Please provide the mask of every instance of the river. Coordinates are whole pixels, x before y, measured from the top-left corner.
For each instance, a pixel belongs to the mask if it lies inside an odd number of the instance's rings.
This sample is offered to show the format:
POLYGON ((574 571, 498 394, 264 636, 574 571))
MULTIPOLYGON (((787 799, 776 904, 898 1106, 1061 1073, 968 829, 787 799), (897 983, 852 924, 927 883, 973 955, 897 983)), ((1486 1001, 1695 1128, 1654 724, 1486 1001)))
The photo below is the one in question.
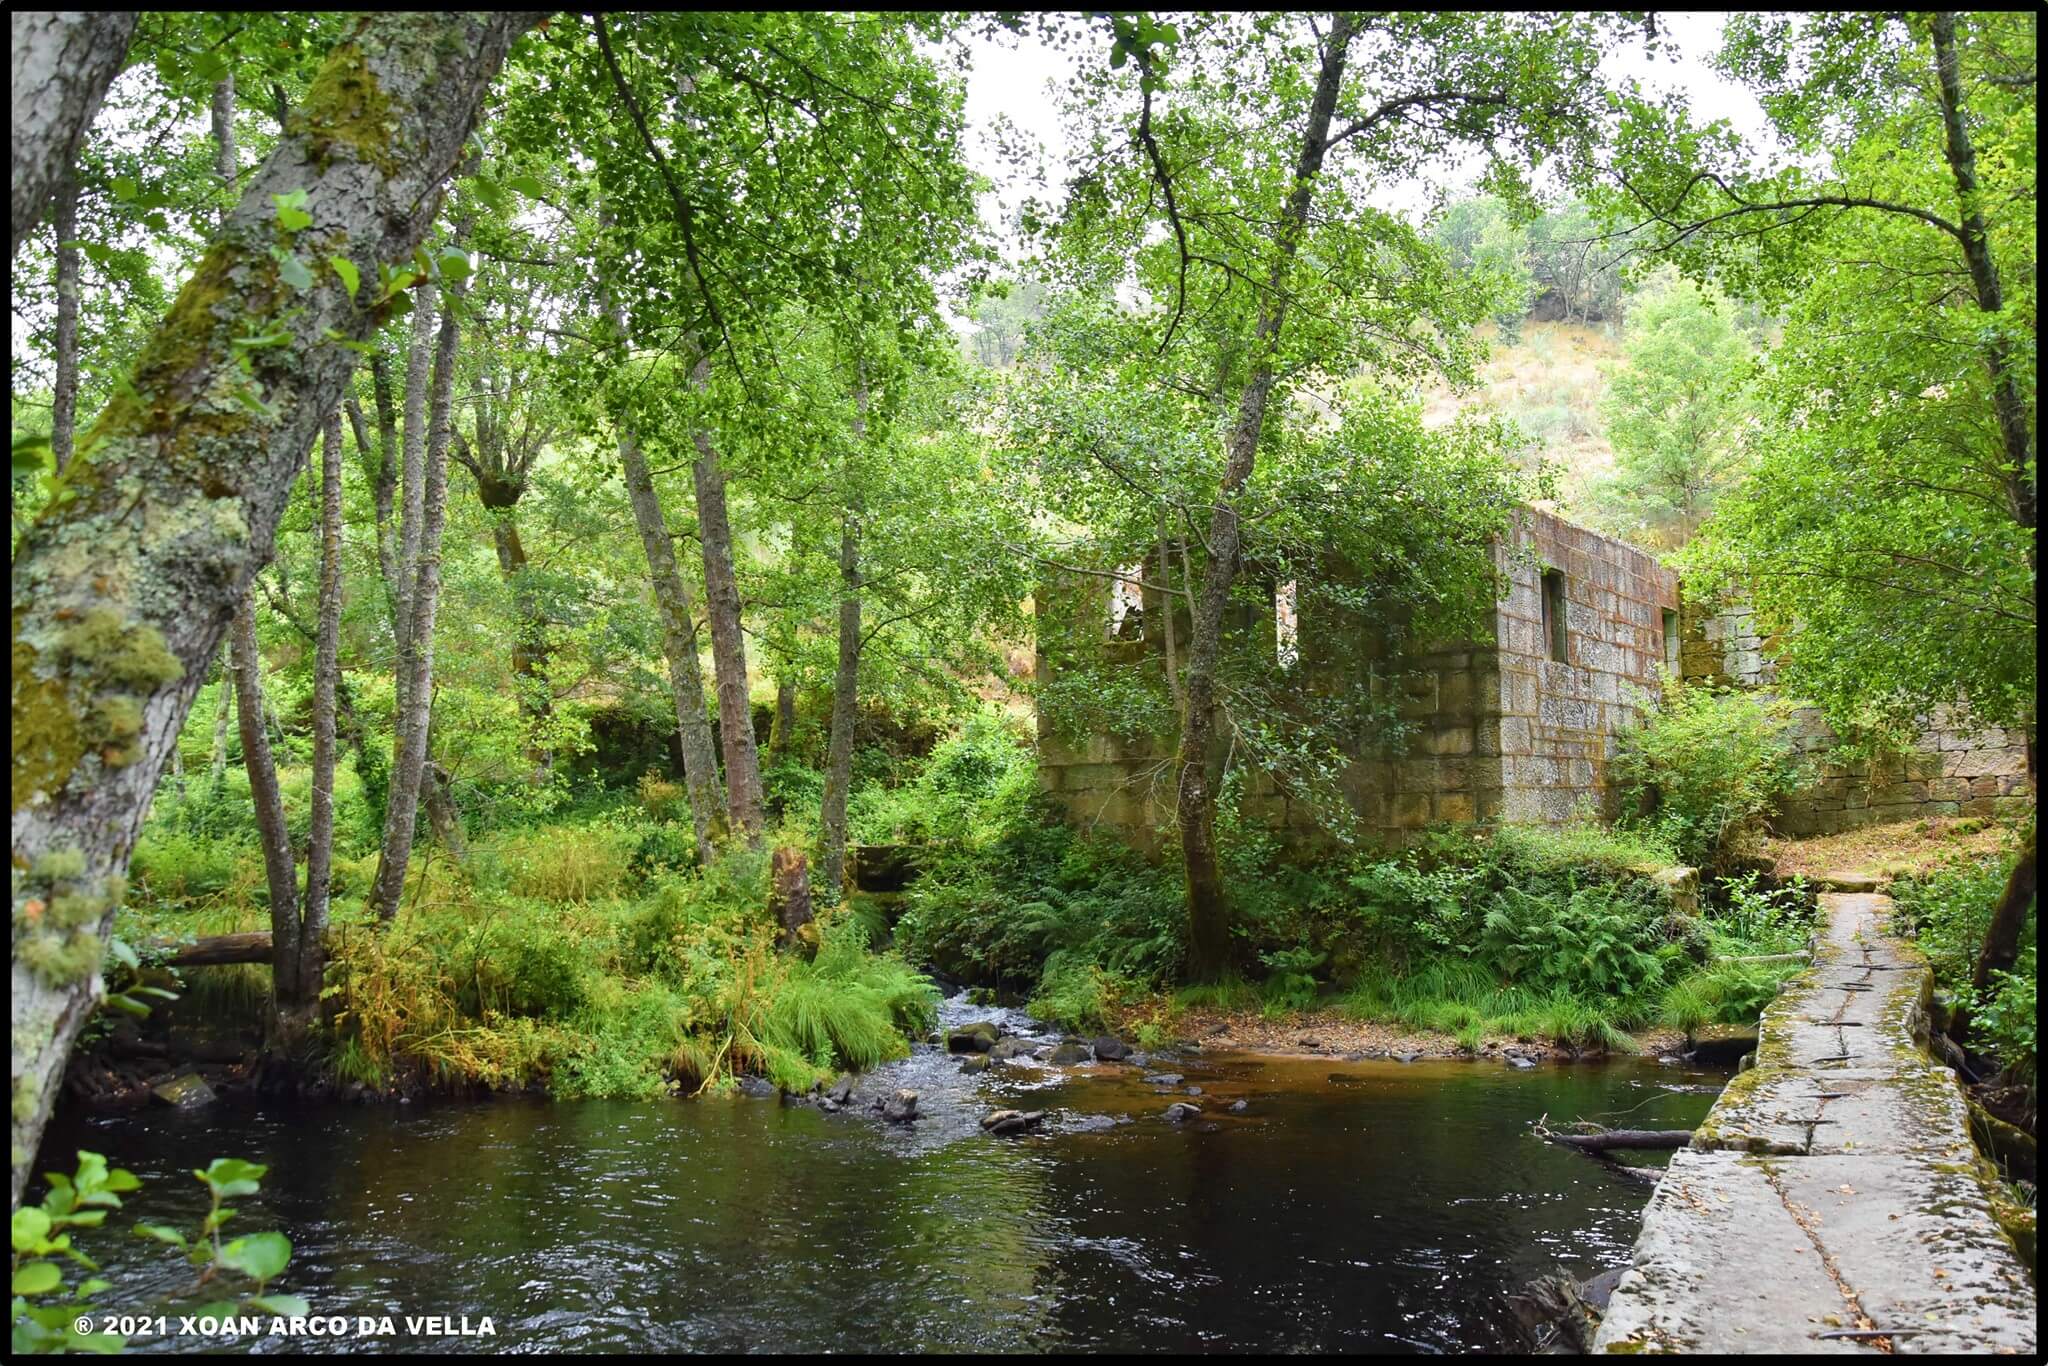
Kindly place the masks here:
MULTIPOLYGON (((174 1252, 127 1233, 136 1219, 195 1227, 207 1202, 190 1170, 222 1155, 269 1164, 261 1195, 243 1200, 228 1233, 282 1229, 296 1250, 276 1289, 350 1322, 348 1336, 195 1338, 177 1331, 137 1336, 131 1350, 1145 1351, 1218 1350, 1437 1352, 1512 1348, 1502 1294, 1554 1268, 1588 1276, 1625 1258, 1649 1192, 1528 1133, 1532 1119, 1596 1118, 1633 1127, 1689 1127, 1706 1113, 1726 1075, 1631 1059, 1515 1070, 1494 1062, 1349 1062, 1187 1054, 1146 1068, 1182 1075, 1170 1088, 1143 1081, 1139 1068, 1003 1066, 975 1079, 930 1047, 868 1080, 848 1113, 738 1096, 654 1104, 521 1101, 61 1115, 45 1141, 43 1170, 91 1147, 145 1182, 103 1229, 77 1235, 115 1284, 105 1308, 150 1316, 200 1301, 170 1298, 192 1279, 174 1252), (978 1116, 1003 1104, 1052 1111, 1046 1132, 1009 1139, 980 1134, 978 1116), (861 1111, 865 1096, 900 1084, 920 1090, 924 1119, 898 1128, 861 1111), (1161 1111, 1192 1084, 1205 1115, 1176 1126, 1161 1111)), ((950 1019, 990 1015, 954 1000, 950 1019)))

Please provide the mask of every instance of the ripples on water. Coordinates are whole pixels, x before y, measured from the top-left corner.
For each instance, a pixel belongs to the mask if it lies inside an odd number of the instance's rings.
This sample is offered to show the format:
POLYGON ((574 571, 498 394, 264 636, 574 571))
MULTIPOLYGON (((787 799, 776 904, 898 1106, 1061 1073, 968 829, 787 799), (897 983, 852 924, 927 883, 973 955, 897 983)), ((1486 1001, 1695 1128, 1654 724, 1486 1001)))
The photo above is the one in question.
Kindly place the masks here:
MULTIPOLYGON (((1170 1065, 1204 1090, 1205 1124, 1176 1129, 1158 1117, 1170 1099, 1129 1068, 998 1068, 987 1080, 963 1078, 944 1055, 927 1049, 863 1083, 864 1095, 910 1085, 930 1115, 905 1133, 865 1117, 740 1098, 647 1104, 527 1102, 60 1117, 40 1166, 66 1166, 76 1146, 102 1151, 146 1183, 104 1231, 79 1238, 116 1283, 108 1308, 155 1314, 186 1278, 174 1255, 127 1234, 132 1219, 196 1226, 207 1204, 189 1170, 226 1154, 268 1163, 272 1171, 229 1232, 281 1228, 296 1248, 280 1289, 307 1296, 316 1314, 393 1316, 402 1331, 390 1338, 210 1341, 203 1346, 263 1350, 1249 1350, 1454 1351, 1510 1347, 1501 1295, 1559 1266, 1585 1276, 1619 1261, 1633 1241, 1646 1195, 1578 1155, 1529 1137, 1530 1120, 1628 1113, 1638 1127, 1688 1127, 1706 1113, 1720 1078, 1632 1060, 1515 1072, 1491 1063, 1289 1063, 1191 1055, 1170 1065), (986 1138, 974 1123, 989 1108, 1012 1103, 1058 1111, 1053 1132, 1023 1139, 986 1138), (492 1338, 406 1337, 404 1314, 493 1319, 492 1338), (1218 1113, 1239 1097, 1250 1102, 1245 1116, 1218 1113)), ((135 1340, 137 1350, 193 1349, 203 1344, 173 1337, 135 1340)), ((952 1001, 949 1018, 991 1016, 952 1001)))

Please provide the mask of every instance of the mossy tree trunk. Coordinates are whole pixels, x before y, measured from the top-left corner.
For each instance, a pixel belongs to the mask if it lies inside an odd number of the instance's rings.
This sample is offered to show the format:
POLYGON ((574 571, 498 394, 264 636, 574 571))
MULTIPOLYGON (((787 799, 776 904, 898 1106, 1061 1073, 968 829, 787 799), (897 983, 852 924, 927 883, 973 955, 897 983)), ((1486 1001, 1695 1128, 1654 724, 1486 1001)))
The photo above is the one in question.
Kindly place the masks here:
POLYGON ((77 239, 76 211, 79 189, 75 176, 67 177, 57 196, 54 218, 55 238, 55 372, 53 389, 51 443, 56 471, 60 473, 68 466, 74 447, 78 383, 78 316, 80 252, 72 243, 77 239))
POLYGON ((275 959, 275 996, 280 1002, 294 995, 299 958, 297 945, 299 921, 296 872, 279 783, 268 736, 263 723, 262 659, 256 642, 253 595, 246 591, 235 607, 231 630, 230 669, 235 687, 240 738, 265 867, 275 959))
MULTIPOLYGON (((719 734, 725 765, 728 810, 732 827, 757 846, 763 831, 763 788, 751 712, 741 612, 724 478, 719 456, 708 432, 699 426, 691 435, 699 453, 692 465, 695 487, 720 726, 719 734)), ((701 361, 695 379, 707 371, 709 361, 701 361)))
POLYGON ((706 711, 702 670, 687 587, 678 569, 672 542, 645 457, 636 437, 622 425, 618 445, 630 501, 649 568, 649 576, 663 624, 663 638, 683 759, 685 783, 700 864, 712 858, 714 834, 723 828, 724 801, 720 786, 716 751, 706 711))
POLYGON ((372 281, 410 256, 433 222, 447 178, 511 43, 540 12, 371 14, 335 50, 114 398, 81 442, 60 491, 20 540, 12 580, 13 883, 11 1200, 18 1206, 70 1047, 102 995, 99 967, 130 852, 153 789, 238 600, 269 553, 293 477, 354 370, 357 355, 336 340, 362 341, 385 317, 372 281), (309 227, 283 227, 274 197, 304 191, 309 227), (353 297, 326 262, 337 255, 353 262, 366 286, 353 297), (273 249, 295 260, 310 280, 295 286, 273 249))
POLYGON ((334 831, 334 779, 336 767, 339 664, 339 629, 342 601, 341 568, 342 516, 342 426, 338 408, 327 418, 322 446, 321 550, 312 711, 313 736, 309 830, 305 885, 297 946, 297 960, 288 975, 277 958, 277 997, 281 1013, 294 1022, 308 1022, 316 1012, 324 974, 324 936, 329 912, 334 831))
POLYGON ((11 13, 11 102, 13 107, 11 216, 12 236, 10 259, 44 218, 54 191, 69 175, 81 140, 102 102, 107 88, 122 67, 138 16, 133 12, 44 12, 21 10, 11 13))
POLYGON ((1178 760, 1177 817, 1181 836, 1189 918, 1189 968, 1197 980, 1218 977, 1228 968, 1230 946, 1228 912, 1215 839, 1215 785, 1211 749, 1217 732, 1215 679, 1231 587, 1239 567, 1241 531, 1235 503, 1251 474, 1276 373, 1275 360, 1289 297, 1288 278, 1308 222, 1314 182, 1322 167, 1353 28, 1350 16, 1338 15, 1324 44, 1322 65, 1282 221, 1278 253, 1262 299, 1253 344, 1256 358, 1227 441, 1225 470, 1207 538, 1209 552, 1193 607, 1185 684, 1185 717, 1178 760))
MULTIPOLYGON (((427 773, 433 687, 434 631, 439 602, 441 546, 444 527, 452 415, 452 394, 459 336, 458 309, 465 282, 458 280, 449 285, 447 306, 440 312, 424 432, 423 468, 417 489, 413 481, 413 399, 408 395, 406 475, 407 524, 402 529, 402 557, 416 566, 409 576, 401 563, 402 602, 408 624, 401 642, 393 765, 387 799, 384 839, 370 902, 381 920, 389 922, 398 911, 427 773)), ((443 809, 429 814, 439 833, 453 827, 449 814, 443 809)), ((435 787, 428 800, 445 795, 445 788, 435 787)), ((415 356, 424 349, 416 331, 415 356)), ((445 841, 453 854, 458 842, 445 841)))

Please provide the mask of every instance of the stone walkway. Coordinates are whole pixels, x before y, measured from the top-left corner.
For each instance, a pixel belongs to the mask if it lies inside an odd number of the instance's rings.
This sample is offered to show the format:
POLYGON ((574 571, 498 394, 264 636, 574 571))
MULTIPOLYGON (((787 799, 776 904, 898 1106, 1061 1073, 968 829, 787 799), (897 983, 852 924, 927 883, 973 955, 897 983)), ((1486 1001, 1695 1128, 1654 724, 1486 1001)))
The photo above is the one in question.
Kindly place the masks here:
POLYGON ((1792 980, 1763 1016, 1755 1066, 1731 1082, 1687 1149, 1675 1154, 1649 1205, 1632 1261, 1613 1294, 1594 1344, 1596 1352, 2034 1352, 2036 1297, 2031 1279, 1990 1212, 1983 1165, 1969 1137, 1966 1100, 1952 1072, 1932 1064, 1923 1050, 1931 975, 1917 951, 1884 932, 1891 899, 1881 894, 1828 894, 1819 898, 1826 924, 1811 968, 1792 980))

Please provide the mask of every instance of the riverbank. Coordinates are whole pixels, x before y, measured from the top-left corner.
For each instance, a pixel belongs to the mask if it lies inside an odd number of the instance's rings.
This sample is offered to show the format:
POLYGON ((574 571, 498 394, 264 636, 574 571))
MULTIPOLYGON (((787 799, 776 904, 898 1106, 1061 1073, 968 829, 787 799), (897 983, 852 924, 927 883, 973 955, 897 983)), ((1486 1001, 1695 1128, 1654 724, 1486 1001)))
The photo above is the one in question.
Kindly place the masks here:
MULTIPOLYGON (((1257 1011, 1191 1007, 1181 1013, 1180 1034, 1207 1049, 1223 1050, 1281 1058, 1320 1057, 1410 1058, 1515 1057, 1564 1061, 1606 1056, 1621 1050, 1578 1049, 1536 1036, 1490 1035, 1473 1051, 1451 1033, 1409 1030, 1393 1024, 1360 1020, 1337 1010, 1298 1011, 1270 1020, 1257 1011)), ((1659 1028, 1630 1033, 1638 1055, 1654 1058, 1683 1052, 1688 1042, 1682 1030, 1659 1028)))

